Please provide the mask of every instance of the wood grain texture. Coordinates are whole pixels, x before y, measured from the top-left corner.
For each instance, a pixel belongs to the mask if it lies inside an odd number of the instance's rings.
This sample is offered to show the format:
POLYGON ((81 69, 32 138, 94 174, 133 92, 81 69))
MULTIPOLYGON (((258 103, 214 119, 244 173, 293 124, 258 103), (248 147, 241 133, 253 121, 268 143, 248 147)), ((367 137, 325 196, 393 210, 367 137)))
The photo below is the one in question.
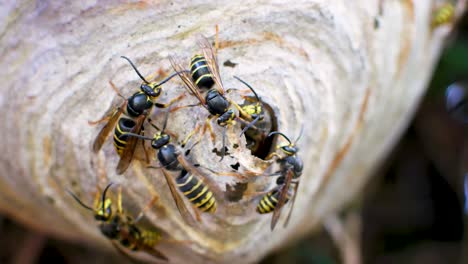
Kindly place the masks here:
MULTIPOLYGON (((109 246, 108 242, 99 232, 91 215, 76 204, 64 190, 69 189, 77 193, 86 203, 91 204, 98 185, 101 189, 111 181, 123 186, 125 208, 135 216, 153 196, 159 197, 158 204, 145 215, 149 222, 170 234, 171 239, 192 240, 192 244, 163 243, 161 249, 175 263, 184 263, 190 258, 193 263, 230 263, 234 260, 241 263, 254 262, 289 239, 296 239, 318 225, 325 216, 340 209, 359 193, 371 172, 384 157, 407 124, 420 100, 451 24, 431 30, 430 23, 434 1, 323 0, 286 2, 277 1, 142 1, 133 3, 101 1, 24 1, 7 2, 0 10, 1 80, 0 114, 3 151, 0 157, 0 209, 32 227, 60 236, 109 246), (122 101, 107 83, 111 79, 125 96, 129 96, 141 82, 121 55, 131 58, 145 76, 160 70, 171 72, 168 56, 174 55, 186 62, 198 50, 196 44, 197 33, 213 39, 215 23, 220 27, 220 48, 218 56, 222 78, 226 87, 240 87, 232 75, 237 75, 251 84, 275 113, 280 131, 295 139, 303 124, 305 133, 299 143, 305 166, 294 215, 288 228, 278 227, 273 233, 269 230, 271 215, 261 216, 255 212, 256 202, 229 202, 223 198, 226 186, 236 184, 237 178, 209 175, 219 188, 215 192, 221 205, 214 216, 203 216, 203 224, 196 228, 186 225, 178 213, 161 173, 147 168, 142 160, 142 149, 137 149, 137 159, 123 176, 115 175, 118 158, 109 138, 96 156, 91 150, 93 141, 102 125, 90 126, 87 121, 100 119, 122 101), (235 67, 223 66, 228 59, 235 67)), ((226 171, 237 161, 245 168, 257 171, 269 165, 249 154, 238 125, 228 133, 228 145, 240 144, 222 163, 212 150, 221 147, 221 129, 215 126, 217 138, 214 147, 208 136, 192 151, 191 158, 202 165, 218 171, 226 171)), ((208 116, 202 107, 179 110, 170 116, 168 130, 177 134, 180 140, 208 116)), ((259 177, 248 181, 248 191, 267 191, 275 184, 273 179, 259 177)), ((184 91, 179 81, 170 81, 159 101, 166 102, 184 91)), ((164 114, 155 109, 150 118, 161 125, 164 114)), ((188 95, 179 103, 186 104, 197 102, 188 95)), ((241 97, 233 95, 233 100, 240 101, 241 97)))

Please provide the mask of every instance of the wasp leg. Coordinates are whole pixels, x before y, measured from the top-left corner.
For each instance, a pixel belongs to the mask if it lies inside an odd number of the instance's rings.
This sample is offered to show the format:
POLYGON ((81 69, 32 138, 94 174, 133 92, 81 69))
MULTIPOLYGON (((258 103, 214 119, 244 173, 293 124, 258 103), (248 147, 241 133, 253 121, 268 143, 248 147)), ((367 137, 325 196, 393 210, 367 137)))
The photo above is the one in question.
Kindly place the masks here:
POLYGON ((186 108, 198 106, 202 105, 200 104, 202 103, 198 103, 196 104, 192 104, 183 106, 179 106, 172 108, 171 108, 170 112, 175 112, 181 109, 186 108))
POLYGON ((241 173, 237 172, 217 172, 209 168, 202 166, 198 166, 199 168, 207 170, 214 174, 214 175, 219 176, 226 176, 233 177, 237 178, 241 180, 246 180, 247 178, 247 176, 246 176, 241 173))
MULTIPOLYGON (((239 105, 235 102, 229 99, 226 100, 228 100, 230 104, 234 105, 239 112, 239 116, 248 117, 250 117, 250 115, 239 105)), ((246 120, 248 121, 252 121, 251 117, 250 120, 246 120)))
MULTIPOLYGON (((230 88, 226 90, 227 95, 228 94, 232 92, 236 91, 238 92, 240 96, 250 98, 251 97, 246 94, 250 94, 252 90, 246 89, 230 88)), ((256 98, 255 101, 257 101, 256 98)), ((245 99, 247 98, 243 98, 245 99)))
POLYGON ((210 136, 213 143, 214 145, 215 143, 216 137, 213 130, 211 123, 214 116, 211 115, 206 119, 204 127, 201 133, 201 137, 205 133, 207 128, 208 128, 210 132, 210 136))
POLYGON ((134 223, 137 223, 144 215, 147 211, 148 210, 158 201, 159 197, 155 196, 154 196, 146 206, 141 211, 136 218, 135 217, 134 223))
POLYGON ((97 192, 95 193, 94 202, 94 208, 98 208, 99 206, 100 198, 101 190, 98 186, 97 188, 97 192))
MULTIPOLYGON (((141 140, 143 151, 144 149, 146 163, 149 164, 150 164, 150 160, 148 152, 145 146, 145 141, 143 140, 141 140)), ((142 131, 142 135, 144 136, 144 131, 142 131)))
MULTIPOLYGON (((199 124, 197 124, 195 128, 196 129, 193 129, 181 143, 181 146, 184 147, 185 147, 188 141, 194 134, 198 133, 198 132, 200 128, 199 124)), ((199 139, 194 145, 198 143, 201 139, 199 139)))
POLYGON ((276 158, 281 159, 281 156, 275 152, 273 152, 269 154, 265 159, 265 160, 269 160, 273 158, 274 157, 278 157, 276 158))
POLYGON ((201 216, 199 211, 198 211, 199 209, 192 205, 193 206, 191 206, 195 214, 195 219, 199 222, 201 222, 201 216))
POLYGON ((118 187, 117 204, 117 212, 119 213, 123 213, 122 200, 122 187, 120 184, 118 187))
POLYGON ((237 122, 238 121, 247 127, 246 129, 244 128, 245 130, 250 129, 259 130, 259 128, 255 126, 255 123, 257 122, 258 122, 259 118, 255 119, 258 121, 254 121, 256 122, 254 123, 253 124, 254 119, 253 119, 248 122, 243 119, 245 118, 237 117, 236 118, 237 122))
MULTIPOLYGON (((185 94, 182 94, 177 97, 171 100, 167 103, 164 104, 160 103, 155 103, 155 106, 159 108, 167 108, 169 107, 174 103, 184 98, 185 96, 185 94)), ((172 109, 171 112, 174 112, 172 109)))
POLYGON ((114 91, 115 91, 118 96, 124 99, 126 98, 121 94, 119 90, 114 83, 110 80, 109 79, 109 83, 114 91))

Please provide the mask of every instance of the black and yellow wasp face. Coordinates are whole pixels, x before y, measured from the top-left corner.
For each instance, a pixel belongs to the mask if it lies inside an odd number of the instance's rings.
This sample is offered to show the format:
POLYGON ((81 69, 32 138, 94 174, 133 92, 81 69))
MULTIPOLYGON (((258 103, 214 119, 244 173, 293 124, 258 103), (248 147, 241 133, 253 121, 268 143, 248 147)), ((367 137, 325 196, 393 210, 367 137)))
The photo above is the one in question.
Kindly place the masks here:
POLYGON ((288 144, 290 145, 281 146, 279 147, 283 153, 284 153, 288 156, 292 156, 296 154, 298 151, 299 150, 298 147, 293 144, 288 144))
POLYGON ((263 111, 261 106, 258 102, 257 104, 250 105, 246 105, 242 107, 243 111, 249 115, 253 119, 257 119, 260 121, 264 119, 263 111))
POLYGON ((236 116, 235 112, 231 109, 228 109, 225 113, 220 116, 217 120, 218 125, 222 126, 223 127, 228 125, 235 124, 235 120, 236 116))
POLYGON ((94 218, 99 221, 108 221, 112 216, 112 202, 110 198, 106 198, 104 202, 100 201, 99 202, 95 208, 94 218))
POLYGON ((169 144, 170 140, 170 136, 167 134, 163 132, 157 132, 154 136, 151 142, 151 146, 156 149, 159 149, 168 144, 169 144))

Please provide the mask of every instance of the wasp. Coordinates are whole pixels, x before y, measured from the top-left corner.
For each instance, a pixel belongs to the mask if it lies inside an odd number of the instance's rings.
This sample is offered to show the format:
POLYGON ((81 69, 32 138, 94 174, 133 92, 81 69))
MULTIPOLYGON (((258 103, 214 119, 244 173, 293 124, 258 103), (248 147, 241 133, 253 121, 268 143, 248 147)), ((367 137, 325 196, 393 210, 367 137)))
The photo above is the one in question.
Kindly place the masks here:
POLYGON ((75 194, 70 191, 67 192, 84 208, 93 212, 95 220, 99 223, 99 229, 104 236, 111 240, 114 247, 120 252, 126 256, 132 258, 128 253, 121 248, 121 246, 132 251, 142 251, 160 260, 169 261, 169 259, 161 252, 154 248, 162 239, 162 234, 157 231, 145 229, 139 226, 138 223, 142 218, 146 210, 152 206, 157 199, 153 198, 148 204, 139 214, 135 219, 124 211, 122 207, 122 199, 121 188, 119 188, 117 200, 117 209, 114 213, 113 206, 113 202, 111 198, 107 197, 107 192, 114 183, 109 183, 101 194, 97 193, 93 208, 83 203, 75 194))
MULTIPOLYGON (((214 185, 208 182, 209 186, 202 180, 198 176, 206 179, 203 173, 194 165, 189 162, 177 147, 171 143, 171 136, 165 132, 169 111, 167 111, 166 118, 164 122, 162 130, 150 122, 150 125, 158 131, 153 137, 147 137, 133 133, 125 133, 126 136, 139 138, 145 140, 151 140, 151 147, 157 151, 156 157, 161 165, 160 167, 149 166, 153 168, 161 169, 166 180, 174 200, 179 211, 182 216, 189 224, 194 225, 194 219, 185 205, 179 193, 180 192, 185 196, 194 207, 203 212, 214 214, 216 212, 217 206, 217 202, 212 190, 214 185), (175 178, 175 182, 169 172, 179 172, 179 175, 175 178)), ((197 128, 189 134, 182 144, 184 147, 190 137, 199 129, 197 128)), ((184 153, 188 153, 197 143, 184 153)), ((197 213, 197 219, 199 219, 198 211, 194 211, 197 213)))
MULTIPOLYGON (((201 48, 203 55, 198 54, 191 58, 190 71, 184 69, 173 57, 169 58, 174 69, 184 83, 188 92, 196 97, 201 105, 210 113, 201 134, 203 135, 208 127, 213 142, 215 138, 211 123, 213 118, 217 117, 217 124, 223 128, 222 138, 221 161, 224 157, 225 153, 225 147, 226 127, 229 125, 234 125, 237 119, 244 123, 248 123, 247 129, 253 126, 257 122, 259 118, 253 117, 253 114, 248 107, 240 107, 238 104, 226 97, 226 94, 232 90, 226 91, 220 77, 218 64, 215 51, 212 46, 206 38, 200 37, 197 45, 201 48), (230 106, 234 106, 239 112, 239 116, 237 116, 235 110, 230 106), (199 90, 207 90, 204 97, 199 90)), ((254 93, 258 97, 253 89, 247 85, 254 93)), ((214 46, 218 47, 217 40, 214 46)), ((247 84, 238 78, 236 78, 245 84, 247 84)))
POLYGON ((443 25, 444 24, 451 23, 455 17, 455 8, 453 4, 451 3, 446 3, 435 10, 433 13, 431 24, 432 28, 443 25))
POLYGON ((120 157, 117 167, 117 173, 122 174, 127 169, 133 158, 134 152, 138 139, 136 138, 128 138, 123 134, 130 132, 137 134, 142 133, 144 121, 154 105, 160 108, 165 108, 177 101, 181 99, 184 95, 182 95, 172 100, 167 104, 155 103, 156 99, 161 95, 162 89, 162 85, 178 74, 176 72, 160 82, 149 82, 143 77, 130 59, 124 56, 121 57, 127 60, 143 82, 140 86, 140 90, 135 93, 126 99, 120 94, 114 84, 110 80, 110 84, 120 97, 125 99, 122 105, 113 110, 109 116, 94 122, 90 122, 90 124, 95 124, 103 121, 108 120, 107 124, 100 131, 93 144, 93 151, 98 152, 101 148, 110 131, 115 127, 114 132, 114 145, 116 150, 120 157))
POLYGON ((278 134, 288 141, 288 145, 278 145, 276 149, 280 149, 283 156, 273 151, 267 158, 267 160, 277 156, 277 161, 280 166, 280 171, 272 175, 280 175, 276 182, 276 187, 261 198, 261 199, 257 206, 257 212, 261 214, 273 213, 271 224, 271 231, 275 228, 281 214, 284 205, 291 199, 292 199, 290 210, 284 225, 285 227, 287 225, 291 216, 295 201, 303 169, 303 162, 297 154, 299 149, 296 145, 302 134, 302 130, 295 142, 293 144, 287 136, 280 132, 276 131, 270 133, 268 137, 278 134))

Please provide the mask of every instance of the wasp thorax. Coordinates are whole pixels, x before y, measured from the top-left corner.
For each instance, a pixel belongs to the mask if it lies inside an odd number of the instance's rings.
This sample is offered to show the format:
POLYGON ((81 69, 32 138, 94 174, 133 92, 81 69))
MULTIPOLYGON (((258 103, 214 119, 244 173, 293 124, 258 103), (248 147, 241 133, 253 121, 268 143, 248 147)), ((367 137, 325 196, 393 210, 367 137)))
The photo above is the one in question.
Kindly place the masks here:
POLYGON ((168 170, 174 171, 181 170, 182 168, 177 160, 177 158, 179 154, 176 149, 174 145, 170 144, 169 144, 160 148, 160 149, 157 154, 157 157, 160 163, 168 170))
POLYGON ((106 223, 102 223, 99 227, 100 230, 102 234, 110 239, 116 239, 118 236, 120 232, 120 220, 119 216, 117 216, 113 218, 111 222, 106 223))
POLYGON ((162 147, 166 145, 170 142, 170 136, 167 134, 157 133, 151 143, 151 146, 156 149, 160 149, 162 147))
POLYGON ((148 95, 144 93, 139 92, 137 93, 136 93, 129 99, 127 109, 128 114, 133 117, 137 117, 142 114, 148 109, 149 109, 153 106, 153 102, 148 97, 148 95))
POLYGON ((229 106, 229 101, 224 98, 219 92, 214 89, 212 89, 207 92, 207 94, 205 98, 206 102, 209 112, 213 115, 220 115, 224 114, 227 110, 229 106))

